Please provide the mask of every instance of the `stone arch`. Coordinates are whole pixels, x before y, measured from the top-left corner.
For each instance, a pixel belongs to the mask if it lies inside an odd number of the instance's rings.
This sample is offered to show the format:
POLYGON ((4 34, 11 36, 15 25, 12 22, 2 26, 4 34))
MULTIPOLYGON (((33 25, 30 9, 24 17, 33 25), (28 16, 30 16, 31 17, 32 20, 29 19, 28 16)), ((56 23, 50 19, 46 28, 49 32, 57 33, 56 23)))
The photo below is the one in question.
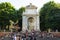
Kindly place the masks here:
POLYGON ((28 20, 28 28, 29 30, 33 30, 34 28, 34 18, 33 17, 29 17, 28 20))
POLYGON ((33 17, 29 17, 28 19, 28 23, 29 21, 30 23, 34 22, 34 18, 33 17))

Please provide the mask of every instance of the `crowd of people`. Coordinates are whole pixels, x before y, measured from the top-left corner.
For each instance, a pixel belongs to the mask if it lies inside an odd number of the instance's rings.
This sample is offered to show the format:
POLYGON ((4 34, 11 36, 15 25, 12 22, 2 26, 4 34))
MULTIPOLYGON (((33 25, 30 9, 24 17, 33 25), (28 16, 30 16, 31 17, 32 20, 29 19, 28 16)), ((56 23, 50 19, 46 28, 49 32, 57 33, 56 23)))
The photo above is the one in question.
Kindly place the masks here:
POLYGON ((43 40, 44 39, 45 40, 45 38, 48 38, 46 40, 48 39, 49 38, 54 38, 54 35, 51 33, 47 33, 46 31, 42 32, 38 31, 34 31, 28 32, 29 31, 23 32, 24 31, 20 32, 14 32, 7 34, 3 35, 5 36, 0 37, 0 40, 43 40))

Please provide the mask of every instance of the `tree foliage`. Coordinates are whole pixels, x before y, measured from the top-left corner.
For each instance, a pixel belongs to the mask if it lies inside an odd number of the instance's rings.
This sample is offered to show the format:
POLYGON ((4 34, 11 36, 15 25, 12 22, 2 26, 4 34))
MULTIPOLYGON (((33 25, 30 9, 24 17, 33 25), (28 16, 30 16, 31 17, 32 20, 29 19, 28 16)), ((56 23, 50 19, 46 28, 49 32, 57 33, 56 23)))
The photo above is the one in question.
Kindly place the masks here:
POLYGON ((20 19, 18 20, 22 19, 22 14, 25 10, 25 7, 21 7, 21 8, 18 9, 20 10, 17 10, 18 19, 20 19))
MULTIPOLYGON (((2 2, 4 3, 0 3, 0 27, 3 27, 4 30, 6 26, 9 25, 10 25, 10 20, 12 20, 12 18, 15 12, 15 8, 8 2, 2 2), (13 15, 12 16, 12 14, 13 14, 13 15)), ((13 19, 14 19, 14 18, 13 17, 13 19)))
POLYGON ((58 29, 60 26, 59 27, 60 21, 59 22, 60 18, 60 15, 59 17, 60 13, 60 6, 57 6, 60 4, 57 4, 53 1, 51 1, 45 4, 44 5, 41 9, 40 14, 40 19, 41 23, 39 24, 41 24, 41 28, 42 30, 46 30, 46 29, 50 28, 54 30, 58 29))
POLYGON ((25 8, 24 7, 22 7, 18 10, 15 9, 14 6, 11 5, 11 3, 8 2, 2 2, 2 3, 0 3, 0 26, 2 29, 6 29, 7 24, 9 26, 10 25, 10 20, 13 21, 15 24, 17 21, 20 21, 20 23, 19 24, 21 23, 22 24, 22 13, 23 13, 23 11, 25 11, 25 8), (21 21, 20 21, 21 20, 21 21))

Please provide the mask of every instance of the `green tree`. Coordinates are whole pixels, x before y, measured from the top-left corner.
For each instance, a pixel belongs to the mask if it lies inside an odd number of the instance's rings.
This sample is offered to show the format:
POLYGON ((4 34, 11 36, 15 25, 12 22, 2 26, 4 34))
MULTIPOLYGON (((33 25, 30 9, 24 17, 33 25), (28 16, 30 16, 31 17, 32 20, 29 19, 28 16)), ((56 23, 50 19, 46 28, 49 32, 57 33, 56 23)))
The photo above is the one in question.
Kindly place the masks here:
POLYGON ((60 17, 60 16, 56 16, 59 15, 60 15, 59 13, 60 9, 60 7, 59 9, 60 5, 59 7, 58 4, 57 4, 53 1, 51 1, 45 4, 44 5, 41 9, 40 14, 40 18, 41 24, 40 22, 41 26, 41 29, 44 30, 49 29, 47 28, 56 29, 57 27, 58 21, 60 17), (57 20, 57 18, 58 18, 58 19, 57 20))
POLYGON ((15 8, 9 2, 2 2, 2 3, 0 3, 0 26, 2 29, 6 29, 7 24, 9 26, 10 25, 10 20, 13 20, 11 19, 13 17, 11 16, 13 14, 15 13, 15 8), (11 15, 10 14, 11 14, 11 15))
POLYGON ((21 7, 21 8, 18 9, 20 10, 17 10, 18 19, 20 19, 18 20, 22 19, 22 14, 25 10, 25 7, 21 7))

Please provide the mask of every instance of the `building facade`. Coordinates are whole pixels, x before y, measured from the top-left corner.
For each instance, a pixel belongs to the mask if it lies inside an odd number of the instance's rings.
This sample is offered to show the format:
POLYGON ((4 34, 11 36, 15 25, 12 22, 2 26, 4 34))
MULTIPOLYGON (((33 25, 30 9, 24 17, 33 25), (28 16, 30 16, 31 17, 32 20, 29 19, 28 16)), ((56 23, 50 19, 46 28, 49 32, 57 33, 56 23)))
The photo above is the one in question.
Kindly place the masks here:
POLYGON ((36 31, 40 30, 39 25, 39 13, 37 11, 37 7, 33 5, 30 3, 30 5, 27 5, 25 8, 25 12, 23 12, 22 17, 22 31, 26 31, 27 30, 31 31, 32 30, 36 30, 36 31))

